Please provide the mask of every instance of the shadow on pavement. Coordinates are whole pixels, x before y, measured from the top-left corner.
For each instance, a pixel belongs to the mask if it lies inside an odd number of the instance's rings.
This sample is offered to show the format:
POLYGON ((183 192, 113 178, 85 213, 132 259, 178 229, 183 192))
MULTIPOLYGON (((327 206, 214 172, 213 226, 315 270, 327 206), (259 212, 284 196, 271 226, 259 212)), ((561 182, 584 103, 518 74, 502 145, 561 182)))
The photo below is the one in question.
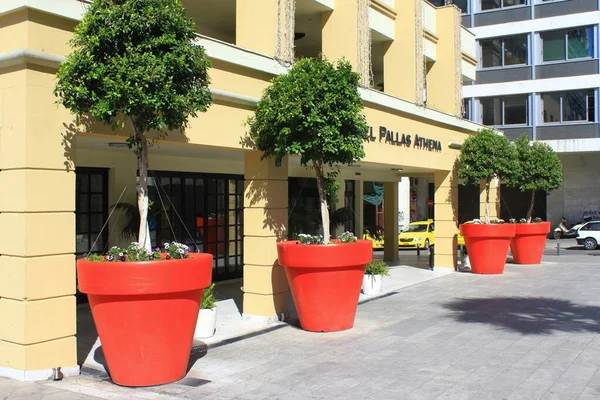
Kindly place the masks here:
POLYGON ((600 333, 600 307, 574 304, 570 301, 552 298, 534 297, 494 297, 490 298, 478 298, 460 299, 443 304, 443 307, 453 312, 452 316, 456 321, 466 323, 484 323, 525 334, 551 334, 555 332, 589 332, 600 333))

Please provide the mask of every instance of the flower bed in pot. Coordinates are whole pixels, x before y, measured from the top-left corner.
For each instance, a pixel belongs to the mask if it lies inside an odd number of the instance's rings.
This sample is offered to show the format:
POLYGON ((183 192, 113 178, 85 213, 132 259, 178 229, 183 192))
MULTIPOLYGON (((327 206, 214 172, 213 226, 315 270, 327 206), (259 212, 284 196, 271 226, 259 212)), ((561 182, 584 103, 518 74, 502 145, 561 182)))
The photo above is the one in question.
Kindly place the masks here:
POLYGON ((354 237, 354 241, 345 243, 335 242, 326 245, 320 244, 304 244, 299 241, 286 241, 278 243, 278 262, 284 267, 296 308, 302 329, 315 332, 329 332, 346 330, 353 327, 357 306, 366 265, 372 260, 372 245, 370 240, 358 240, 354 237))
POLYGON ((503 274, 510 243, 515 234, 515 224, 494 223, 490 224, 476 223, 459 225, 461 233, 464 238, 468 253, 472 272, 478 274, 503 274))
POLYGON ((543 222, 541 220, 531 223, 521 223, 515 224, 515 235, 511 240, 510 246, 515 264, 540 264, 542 258, 547 236, 550 231, 550 222, 543 222))
POLYGON ((90 306, 106 360, 110 376, 114 383, 125 386, 151 386, 177 381, 185 376, 192 346, 192 341, 204 288, 211 284, 212 258, 210 254, 193 253, 187 254, 187 247, 179 244, 167 244, 167 253, 149 253, 134 243, 126 251, 113 247, 106 256, 95 256, 77 261, 79 289, 88 295, 90 306), (129 261, 143 259, 146 261, 129 261))

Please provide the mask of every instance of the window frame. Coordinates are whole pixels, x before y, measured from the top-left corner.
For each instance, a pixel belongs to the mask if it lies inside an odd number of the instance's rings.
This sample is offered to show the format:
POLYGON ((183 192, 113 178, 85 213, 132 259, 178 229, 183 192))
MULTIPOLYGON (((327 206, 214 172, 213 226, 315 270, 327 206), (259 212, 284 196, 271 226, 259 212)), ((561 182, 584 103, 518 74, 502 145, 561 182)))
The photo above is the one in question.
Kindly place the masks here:
MULTIPOLYGON (((569 62, 573 62, 591 60, 597 59, 597 53, 595 39, 597 30, 592 26, 584 25, 586 26, 579 26, 553 30, 547 30, 536 33, 539 41, 539 53, 538 51, 539 59, 539 65, 545 65, 569 62), (568 31, 569 31, 578 29, 584 29, 588 32, 591 32, 591 38, 588 33, 588 46, 592 46, 592 55, 583 57, 569 58, 569 46, 568 48, 569 38, 568 31), (562 32, 564 39, 564 46, 565 58, 560 60, 556 60, 544 61, 544 42, 543 35, 549 33, 555 33, 558 32, 562 32)), ((565 0, 553 0, 556 1, 567 1, 565 0)))
POLYGON ((512 128, 525 127, 529 127, 531 124, 531 119, 529 114, 531 109, 530 100, 530 94, 520 94, 518 95, 499 96, 493 97, 486 97, 480 98, 481 114, 481 123, 484 124, 483 118, 484 112, 483 100, 490 99, 500 99, 501 103, 501 125, 486 125, 493 127, 508 127, 512 128), (515 124, 510 124, 508 125, 504 122, 506 121, 505 102, 507 98, 513 98, 520 97, 525 95, 525 107, 526 107, 525 111, 526 119, 525 123, 515 124))
POLYGON ((109 244, 109 230, 106 224, 108 218, 109 198, 108 194, 109 180, 109 168, 85 167, 77 167, 75 171, 76 177, 76 191, 75 198, 76 202, 75 211, 76 228, 75 226, 76 235, 83 235, 87 236, 88 242, 87 250, 83 251, 78 251, 76 238, 75 249, 74 255, 79 258, 91 254, 101 254, 105 252, 109 244), (102 195, 102 204, 101 211, 91 211, 91 199, 92 195, 102 195), (91 187, 91 175, 100 175, 102 180, 102 187, 101 192, 93 191, 91 187), (92 215, 101 215, 103 225, 98 233, 92 229, 92 215), (94 244, 92 240, 93 235, 101 235, 103 243, 103 249, 93 251, 94 244), (88 191, 82 192, 77 180, 77 174, 80 178, 85 177, 88 181, 88 191), (83 210, 79 207, 80 201, 80 196, 83 194, 87 195, 89 200, 87 210, 83 210), (78 222, 79 218, 87 218, 88 228, 86 231, 80 231, 78 222))
POLYGON ((554 91, 544 92, 539 94, 540 112, 539 117, 540 115, 539 125, 550 126, 566 125, 589 124, 597 123, 596 119, 596 104, 594 106, 594 112, 593 121, 589 121, 590 115, 589 110, 589 92, 592 92, 592 96, 594 99, 594 103, 597 103, 597 94, 596 89, 592 88, 588 89, 573 90, 559 91, 554 91), (585 92, 586 105, 585 103, 586 116, 586 120, 564 121, 564 96, 569 93, 579 92, 581 91, 585 92), (545 94, 558 94, 560 98, 559 103, 559 109, 560 121, 554 122, 544 122, 544 108, 543 95, 545 94))
POLYGON ((507 9, 512 9, 520 7, 529 7, 530 5, 530 0, 524 0, 524 4, 514 5, 508 6, 504 6, 505 0, 500 0, 500 7, 498 8, 487 9, 483 9, 482 4, 483 0, 479 0, 477 3, 478 13, 494 12, 497 11, 507 9))
POLYGON ((497 69, 501 69, 518 68, 523 67, 530 66, 531 63, 529 34, 527 33, 514 35, 491 38, 487 38, 479 40, 480 60, 479 70, 483 71, 487 71, 497 69), (526 50, 526 60, 524 64, 514 64, 506 65, 505 60, 505 40, 520 37, 525 36, 526 50), (490 41, 490 42, 495 40, 499 40, 501 42, 500 51, 501 55, 500 59, 501 65, 499 66, 493 66, 487 67, 483 66, 483 42, 490 41))

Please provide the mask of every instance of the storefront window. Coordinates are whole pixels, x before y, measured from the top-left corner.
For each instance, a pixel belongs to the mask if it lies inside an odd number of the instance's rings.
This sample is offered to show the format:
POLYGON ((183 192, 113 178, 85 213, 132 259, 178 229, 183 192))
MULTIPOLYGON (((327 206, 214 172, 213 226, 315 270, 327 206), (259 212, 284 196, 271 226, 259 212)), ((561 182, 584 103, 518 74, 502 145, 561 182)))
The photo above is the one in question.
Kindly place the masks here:
POLYGON ((593 31, 592 27, 574 29, 548 32, 544 32, 540 34, 542 40, 543 60, 545 62, 594 57, 593 35, 593 31))
POLYGON ((108 170, 99 168, 76 168, 76 175, 76 256, 83 256, 89 253, 101 253, 105 251, 108 243, 108 229, 102 229, 108 217, 108 170))
POLYGON ((584 90, 582 91, 577 91, 557 93, 543 93, 541 96, 543 112, 543 121, 546 123, 555 123, 585 121, 595 122, 595 94, 593 90, 584 90))
POLYGON ((350 217, 345 219, 344 226, 344 231, 349 231, 355 233, 358 237, 358 233, 355 230, 355 223, 354 212, 356 195, 355 194, 355 189, 356 185, 354 180, 345 180, 344 201, 344 207, 348 210, 353 211, 348 213, 350 217))
POLYGON ((481 102, 483 114, 483 124, 490 126, 523 125, 528 123, 528 95, 520 95, 501 98, 487 98, 481 99, 481 102))
POLYGON ((234 175, 169 172, 152 172, 149 187, 150 198, 154 205, 150 213, 151 238, 153 243, 161 243, 176 240, 185 244, 195 251, 210 253, 214 258, 213 280, 221 280, 242 277, 243 263, 243 205, 244 183, 243 177, 234 175))
POLYGON ((489 40, 483 40, 480 42, 482 51, 482 68, 500 67, 504 66, 525 65, 528 63, 528 56, 527 35, 513 36, 515 37, 493 39, 489 40))

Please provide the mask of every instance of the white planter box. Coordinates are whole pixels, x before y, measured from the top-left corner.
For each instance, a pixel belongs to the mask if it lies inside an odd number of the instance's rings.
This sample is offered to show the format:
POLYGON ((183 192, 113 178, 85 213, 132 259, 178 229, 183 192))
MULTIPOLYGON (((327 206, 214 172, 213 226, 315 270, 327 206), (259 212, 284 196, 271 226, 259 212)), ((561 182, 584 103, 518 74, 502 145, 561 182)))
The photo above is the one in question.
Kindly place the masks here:
POLYGON ((217 309, 216 307, 212 309, 200 309, 198 319, 195 330, 194 338, 208 338, 213 336, 215 332, 216 323, 217 315, 217 309))
POLYGON ((382 275, 369 275, 365 274, 363 278, 362 290, 363 294, 368 295, 373 295, 381 293, 382 281, 382 275))

